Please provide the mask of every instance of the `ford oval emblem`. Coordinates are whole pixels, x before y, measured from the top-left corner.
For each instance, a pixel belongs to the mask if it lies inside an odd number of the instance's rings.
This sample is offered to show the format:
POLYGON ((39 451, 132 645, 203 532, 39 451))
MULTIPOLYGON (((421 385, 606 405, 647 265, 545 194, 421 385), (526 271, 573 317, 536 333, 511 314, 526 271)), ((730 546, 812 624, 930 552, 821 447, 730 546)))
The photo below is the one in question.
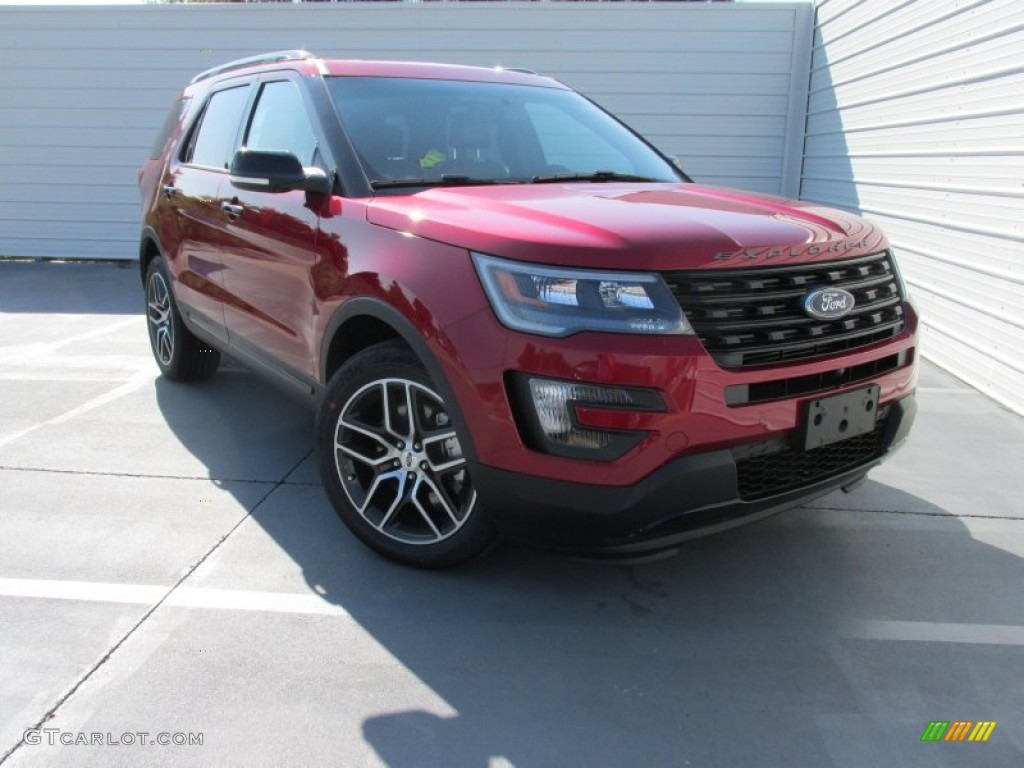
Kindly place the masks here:
POLYGON ((820 287, 812 290, 806 294, 803 300, 803 308, 806 314, 813 318, 820 320, 834 320, 843 317, 852 311, 855 303, 855 297, 848 291, 841 288, 831 287, 820 287))

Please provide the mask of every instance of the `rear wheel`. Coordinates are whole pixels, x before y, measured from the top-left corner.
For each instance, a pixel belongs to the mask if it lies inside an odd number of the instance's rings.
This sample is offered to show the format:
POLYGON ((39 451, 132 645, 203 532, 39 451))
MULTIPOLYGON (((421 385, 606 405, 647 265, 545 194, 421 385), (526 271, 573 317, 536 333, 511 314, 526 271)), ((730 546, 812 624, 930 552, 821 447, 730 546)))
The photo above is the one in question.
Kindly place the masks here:
POLYGON ((365 544, 393 560, 427 569, 459 565, 487 550, 494 538, 494 531, 479 503, 448 408, 415 355, 403 345, 391 341, 363 350, 340 368, 329 384, 318 416, 317 441, 321 476, 331 501, 342 520, 365 544))
POLYGON ((170 279, 162 257, 156 257, 149 264, 146 275, 147 326, 153 355, 162 374, 169 379, 186 382, 207 378, 216 371, 220 360, 220 353, 200 341, 184 326, 170 287, 170 279))

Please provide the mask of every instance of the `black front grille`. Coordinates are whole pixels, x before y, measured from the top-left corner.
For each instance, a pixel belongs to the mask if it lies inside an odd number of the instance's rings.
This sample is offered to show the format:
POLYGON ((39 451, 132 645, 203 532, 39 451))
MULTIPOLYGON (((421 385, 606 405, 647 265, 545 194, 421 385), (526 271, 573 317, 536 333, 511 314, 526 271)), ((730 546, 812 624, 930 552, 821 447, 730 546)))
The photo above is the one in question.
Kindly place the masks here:
POLYGON ((896 270, 889 252, 849 260, 774 267, 667 272, 662 274, 702 343, 718 364, 728 369, 814 359, 870 345, 900 333, 904 326, 903 302, 896 270), (837 320, 825 321, 812 318, 803 311, 803 299, 813 287, 840 287, 855 295, 854 311, 837 320))
POLYGON ((913 350, 904 350, 896 354, 854 366, 841 368, 803 376, 747 384, 731 385, 724 388, 725 403, 732 407, 802 396, 837 388, 851 384, 870 380, 888 372, 904 367, 913 361, 913 350))
POLYGON ((813 484, 840 474, 879 457, 883 453, 885 434, 885 421, 881 421, 872 432, 806 451, 788 447, 780 451, 753 456, 736 460, 740 499, 751 501, 813 484))

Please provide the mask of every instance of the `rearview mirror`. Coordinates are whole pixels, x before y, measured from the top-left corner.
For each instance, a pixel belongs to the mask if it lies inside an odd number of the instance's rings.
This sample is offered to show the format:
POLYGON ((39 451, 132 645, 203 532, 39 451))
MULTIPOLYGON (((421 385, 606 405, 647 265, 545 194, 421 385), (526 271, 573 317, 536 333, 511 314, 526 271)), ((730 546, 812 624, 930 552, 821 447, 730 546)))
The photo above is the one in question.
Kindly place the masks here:
POLYGON ((236 187, 242 189, 275 193, 298 189, 325 194, 330 194, 332 187, 330 179, 322 169, 315 167, 304 168, 296 156, 288 152, 241 149, 233 157, 230 168, 230 182, 236 187))

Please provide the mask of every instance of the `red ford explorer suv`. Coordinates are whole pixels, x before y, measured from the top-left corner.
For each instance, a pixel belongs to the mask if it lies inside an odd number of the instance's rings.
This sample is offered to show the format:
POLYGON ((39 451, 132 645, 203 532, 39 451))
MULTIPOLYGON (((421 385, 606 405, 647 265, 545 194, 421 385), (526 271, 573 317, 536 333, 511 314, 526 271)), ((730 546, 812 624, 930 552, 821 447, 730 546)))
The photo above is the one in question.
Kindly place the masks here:
POLYGON ((456 565, 484 551, 501 534, 606 556, 632 557, 667 550, 688 537, 737 525, 855 484, 906 438, 915 412, 917 321, 884 234, 865 220, 817 205, 695 184, 648 142, 594 103, 554 80, 523 71, 412 63, 323 60, 301 51, 287 51, 233 62, 200 74, 180 94, 140 176, 143 210, 139 252, 153 353, 164 376, 184 382, 212 375, 222 351, 307 398, 319 408, 315 440, 323 483, 333 507, 358 539, 389 558, 426 568, 456 565))

